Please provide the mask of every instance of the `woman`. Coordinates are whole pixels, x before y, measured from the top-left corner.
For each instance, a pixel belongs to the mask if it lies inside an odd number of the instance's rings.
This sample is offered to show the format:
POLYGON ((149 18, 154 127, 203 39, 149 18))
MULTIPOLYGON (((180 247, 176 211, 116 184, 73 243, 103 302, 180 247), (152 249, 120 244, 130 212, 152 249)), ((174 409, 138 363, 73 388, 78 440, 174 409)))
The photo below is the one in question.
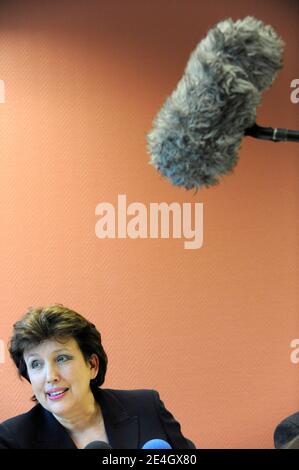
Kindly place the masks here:
POLYGON ((18 369, 19 375, 30 381, 34 394, 33 400, 38 402, 29 412, 10 419, 0 424, 0 448, 83 448, 92 441, 104 441, 114 449, 140 448, 148 441, 155 438, 166 440, 173 448, 182 449, 195 448, 193 443, 182 435, 179 424, 165 407, 155 390, 113 390, 100 388, 104 381, 107 365, 107 357, 101 342, 101 336, 94 325, 79 314, 59 304, 43 308, 30 308, 26 315, 14 325, 14 330, 9 346, 10 354, 18 369))

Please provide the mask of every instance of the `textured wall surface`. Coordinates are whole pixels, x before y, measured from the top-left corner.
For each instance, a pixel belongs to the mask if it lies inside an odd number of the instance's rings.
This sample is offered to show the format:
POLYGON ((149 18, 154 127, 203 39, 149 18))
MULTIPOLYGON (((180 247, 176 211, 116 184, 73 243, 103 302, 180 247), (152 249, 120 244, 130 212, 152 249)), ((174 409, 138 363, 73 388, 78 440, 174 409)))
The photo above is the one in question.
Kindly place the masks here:
POLYGON ((299 145, 288 143, 275 144, 248 138, 243 141, 239 162, 233 174, 223 179, 220 185, 195 193, 173 187, 149 165, 145 137, 158 110, 181 76, 190 53, 212 25, 227 17, 235 19, 251 14, 273 25, 286 42, 285 64, 274 85, 265 95, 257 116, 260 124, 299 129, 299 106, 290 102, 290 82, 298 76, 299 9, 297 1, 259 0, 221 1, 128 0, 24 1, 9 0, 0 2, 0 78, 5 84, 5 103, 0 103, 0 334, 2 355, 0 365, 0 421, 30 408, 30 386, 19 379, 3 344, 7 344, 13 323, 31 306, 59 302, 78 311, 96 323, 101 331, 110 362, 105 386, 115 388, 155 388, 182 425, 183 432, 202 448, 268 448, 273 446, 273 429, 282 418, 299 408, 299 366, 290 361, 290 341, 299 336, 298 306, 299 254, 299 145), (148 208, 151 202, 204 203, 204 245, 198 250, 186 250, 181 239, 98 239, 95 233, 95 207, 102 202, 109 202, 117 209, 118 194, 126 195, 128 203, 141 202, 148 208))

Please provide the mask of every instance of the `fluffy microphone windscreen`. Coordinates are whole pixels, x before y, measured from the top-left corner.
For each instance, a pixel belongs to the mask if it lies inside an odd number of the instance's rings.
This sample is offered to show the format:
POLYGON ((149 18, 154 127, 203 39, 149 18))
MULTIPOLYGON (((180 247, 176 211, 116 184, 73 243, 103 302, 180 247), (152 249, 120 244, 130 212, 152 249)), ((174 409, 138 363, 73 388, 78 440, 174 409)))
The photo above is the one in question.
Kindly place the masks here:
POLYGON ((272 27, 253 17, 247 17, 234 23, 231 18, 218 23, 197 46, 190 57, 182 77, 172 95, 168 98, 156 117, 151 130, 148 135, 148 150, 151 156, 151 164, 175 185, 188 189, 214 185, 219 182, 219 177, 232 171, 238 159, 238 152, 245 129, 250 127, 255 123, 257 106, 261 100, 261 93, 271 85, 281 67, 284 43, 272 27))
POLYGON ((103 441, 92 441, 83 448, 86 449, 102 449, 102 450, 106 449, 108 450, 113 448, 110 445, 103 441))
POLYGON ((281 447, 283 449, 299 449, 299 435, 298 435, 290 441, 288 443, 281 447))

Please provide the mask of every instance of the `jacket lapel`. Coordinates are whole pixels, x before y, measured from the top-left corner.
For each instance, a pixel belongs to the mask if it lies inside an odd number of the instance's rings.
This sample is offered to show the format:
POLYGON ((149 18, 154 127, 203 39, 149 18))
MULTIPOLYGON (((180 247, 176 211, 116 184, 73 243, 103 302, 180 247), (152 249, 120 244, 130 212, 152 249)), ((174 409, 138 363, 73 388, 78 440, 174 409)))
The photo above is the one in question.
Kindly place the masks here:
POLYGON ((96 398, 100 405, 102 410, 105 427, 109 442, 113 449, 137 449, 139 445, 139 421, 138 416, 130 416, 127 411, 115 395, 109 389, 99 389, 96 394, 96 398))
POLYGON ((41 407, 41 412, 39 416, 38 422, 36 424, 36 435, 34 445, 36 448, 51 449, 76 449, 75 445, 65 428, 58 422, 50 412, 41 407))

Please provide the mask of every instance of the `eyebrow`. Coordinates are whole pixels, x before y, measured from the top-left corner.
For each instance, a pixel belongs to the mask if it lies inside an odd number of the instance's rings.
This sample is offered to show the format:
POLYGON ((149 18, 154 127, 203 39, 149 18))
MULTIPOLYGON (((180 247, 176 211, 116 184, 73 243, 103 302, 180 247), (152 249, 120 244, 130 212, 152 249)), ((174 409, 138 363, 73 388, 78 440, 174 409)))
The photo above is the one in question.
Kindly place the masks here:
MULTIPOLYGON (((70 352, 70 350, 66 348, 64 348, 62 349, 54 350, 53 353, 62 352, 60 351, 65 351, 70 352)), ((35 353, 31 353, 26 357, 29 358, 33 356, 40 355, 37 352, 35 353)))

